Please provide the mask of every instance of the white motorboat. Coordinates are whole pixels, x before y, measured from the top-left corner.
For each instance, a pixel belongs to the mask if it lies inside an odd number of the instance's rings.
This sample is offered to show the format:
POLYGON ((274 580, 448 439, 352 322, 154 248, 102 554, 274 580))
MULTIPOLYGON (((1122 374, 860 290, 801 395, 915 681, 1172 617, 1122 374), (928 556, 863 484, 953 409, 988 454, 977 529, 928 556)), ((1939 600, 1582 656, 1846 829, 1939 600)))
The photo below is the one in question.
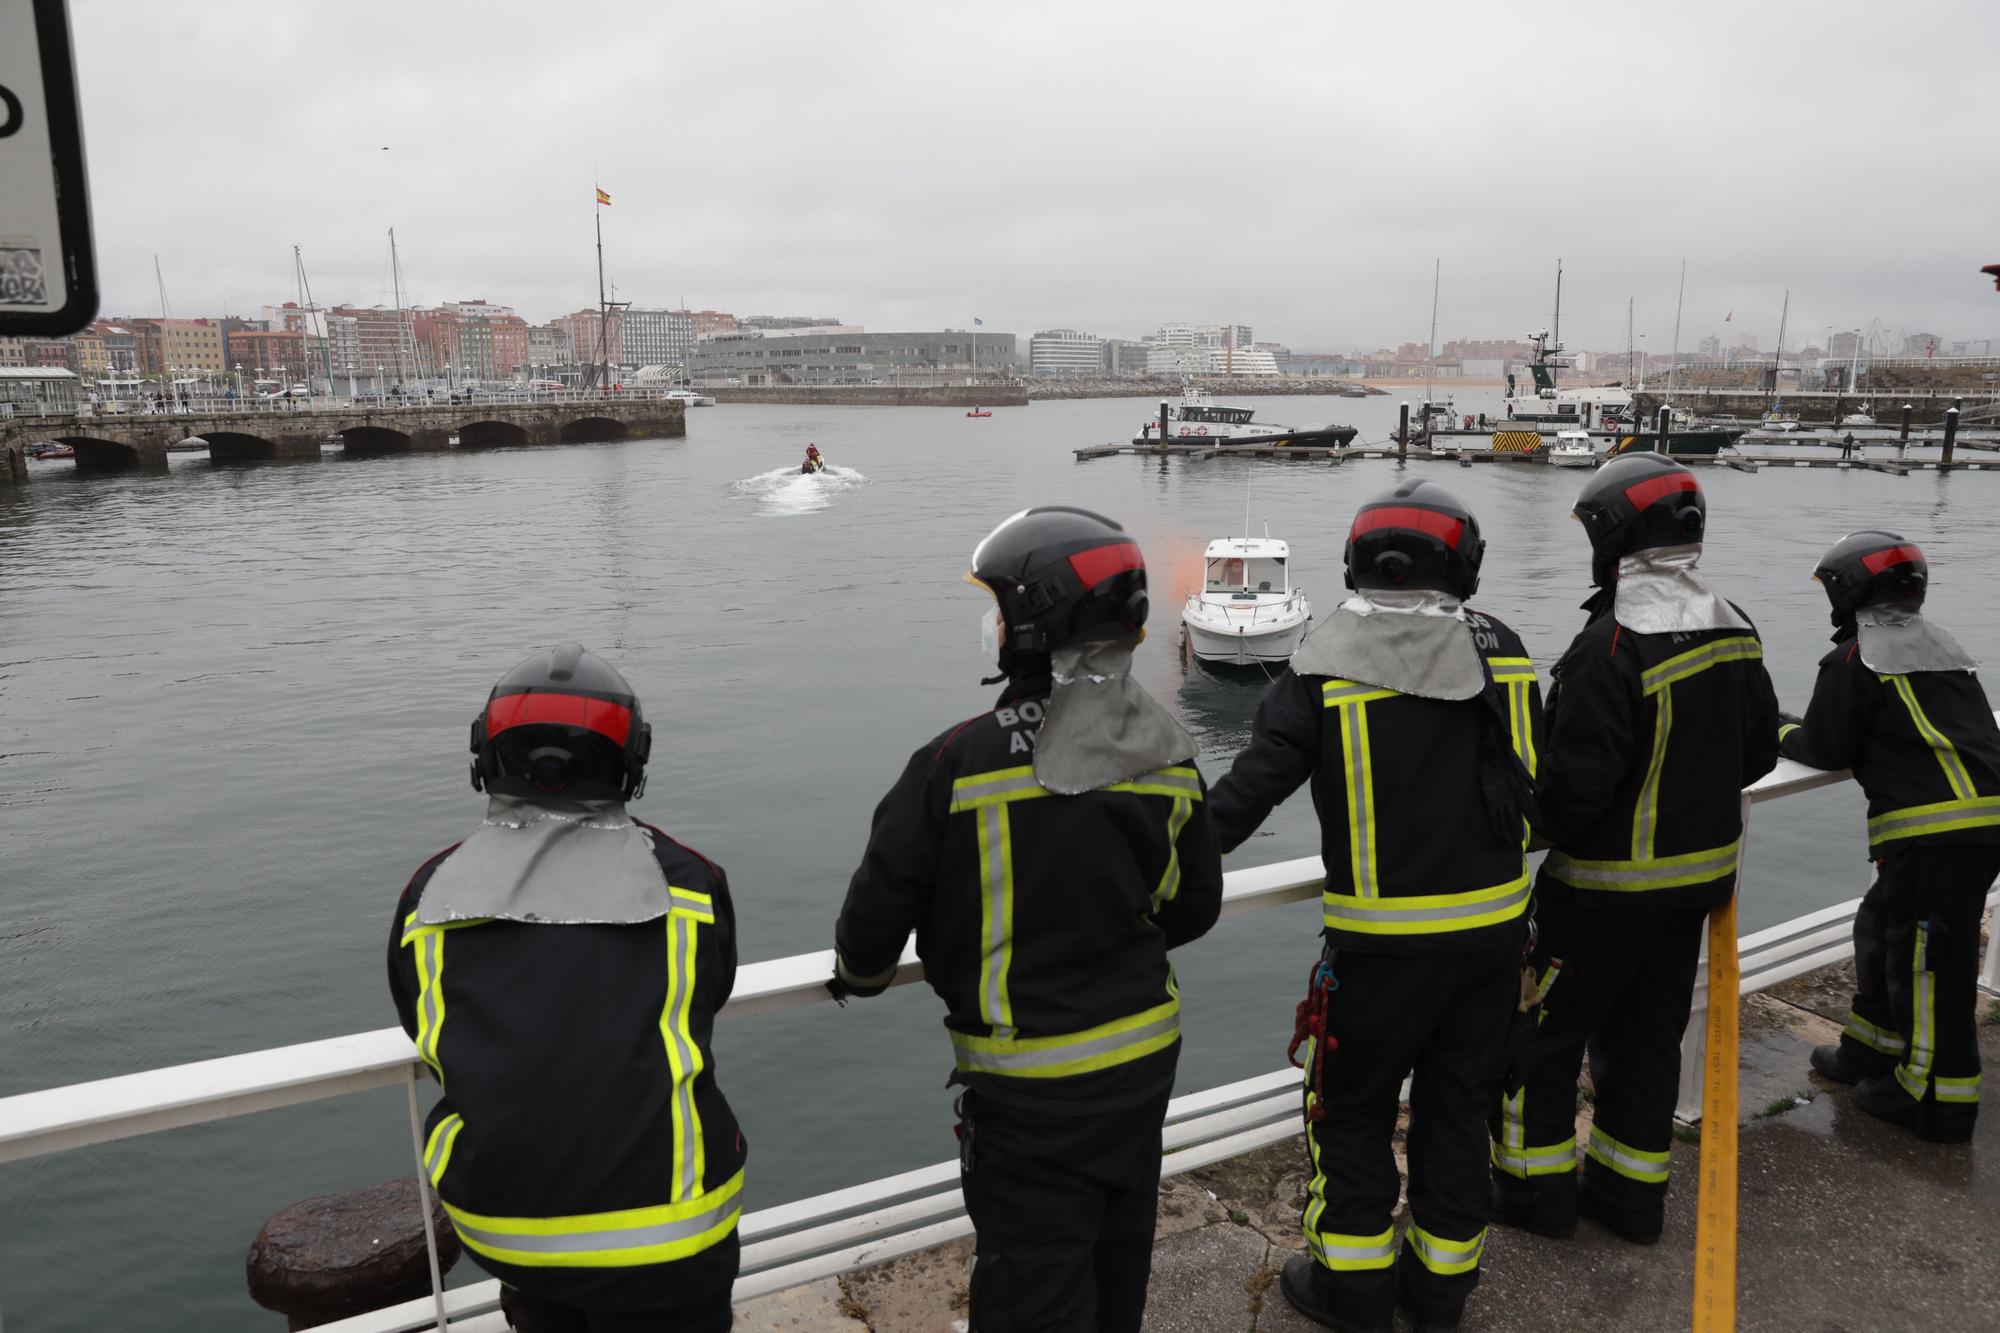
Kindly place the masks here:
POLYGON ((1844 427, 1872 427, 1878 425, 1877 418, 1864 411, 1849 414, 1841 419, 1839 424, 1844 427))
POLYGON ((1253 422, 1254 408, 1214 404, 1205 390, 1185 383, 1181 402, 1160 401, 1157 419, 1142 423, 1142 430, 1132 437, 1132 444, 1141 445, 1170 441, 1179 444, 1224 446, 1239 444, 1346 446, 1359 434, 1355 427, 1332 424, 1298 427, 1253 422))
POLYGON ((1590 435, 1586 431, 1575 429, 1566 429, 1557 432, 1556 439, 1547 452, 1547 462, 1559 467, 1584 468, 1596 467, 1598 460, 1590 435))
POLYGON ((1205 549, 1203 588, 1187 598, 1182 617, 1189 649, 1202 661, 1231 665, 1284 664, 1298 647, 1310 623, 1310 606, 1303 592, 1289 585, 1289 545, 1268 537, 1218 539, 1205 549))
POLYGON ((700 394, 684 388, 674 388, 666 391, 663 396, 668 400, 681 402, 687 407, 710 406, 717 405, 714 397, 700 394))

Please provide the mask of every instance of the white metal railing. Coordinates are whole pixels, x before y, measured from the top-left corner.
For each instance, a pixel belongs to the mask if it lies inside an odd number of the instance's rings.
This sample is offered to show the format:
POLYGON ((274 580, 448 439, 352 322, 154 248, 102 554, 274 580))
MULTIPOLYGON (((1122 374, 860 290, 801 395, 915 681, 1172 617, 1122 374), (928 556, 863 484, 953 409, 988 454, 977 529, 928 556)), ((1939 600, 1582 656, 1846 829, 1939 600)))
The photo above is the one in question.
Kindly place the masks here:
MULTIPOLYGON (((422 1114, 416 1086, 422 1066, 402 1029, 389 1028, 0 1098, 0 1164, 238 1115, 399 1084, 405 1086, 419 1188, 430 1202, 421 1161, 422 1114)), ((742 1220, 743 1266, 734 1294, 743 1300, 904 1255, 971 1233, 957 1185, 957 1163, 950 1161, 748 1213, 742 1220)), ((1180 1174, 1300 1133, 1297 1074, 1289 1068, 1173 1099, 1167 1115, 1163 1175, 1180 1174)), ((1847 956, 1856 898, 1742 938, 1742 991, 1748 994, 1847 956)), ((429 1236, 433 1269, 432 1295, 325 1326, 332 1333, 404 1333, 449 1327, 452 1333, 501 1333, 497 1282, 488 1280, 445 1292, 436 1276, 435 1238, 429 1236)), ((743 965, 724 1015, 743 1018, 827 1001, 831 950, 743 965)), ((1316 855, 1228 872, 1221 913, 1229 916, 1318 897, 1324 876, 1316 855)), ((1849 777, 1781 760, 1777 770, 1745 792, 1746 840, 1751 806, 1843 782, 1849 777)), ((1682 1107, 1699 1113, 1706 993, 1703 977, 1684 1041, 1682 1107)), ((1985 988, 2000 991, 2000 947, 1989 947, 1981 975, 1985 988)), ((913 946, 903 954, 892 986, 922 979, 913 946)), ((1995 886, 1988 909, 2000 909, 2000 886, 1995 886)))

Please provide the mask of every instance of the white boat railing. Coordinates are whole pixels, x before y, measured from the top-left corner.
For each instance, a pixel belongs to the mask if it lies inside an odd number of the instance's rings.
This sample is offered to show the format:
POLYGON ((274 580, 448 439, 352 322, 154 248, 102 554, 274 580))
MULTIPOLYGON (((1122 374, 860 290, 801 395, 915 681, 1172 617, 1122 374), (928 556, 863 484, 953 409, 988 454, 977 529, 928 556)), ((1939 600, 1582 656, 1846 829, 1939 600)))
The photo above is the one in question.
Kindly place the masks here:
MULTIPOLYGON (((417 1082, 424 1069, 401 1028, 388 1028, 0 1098, 0 1164, 225 1118, 399 1084, 404 1085, 420 1190, 422 1118, 417 1082)), ((953 1160, 751 1212, 741 1220, 743 1266, 734 1294, 743 1300, 906 1255, 970 1233, 953 1160)), ((1300 1133, 1298 1075, 1289 1068, 1173 1099, 1168 1112, 1162 1174, 1178 1175, 1300 1133)), ((1857 897, 1744 937, 1740 940, 1742 993, 1749 994, 1848 956, 1857 897)), ((456 1333, 502 1333, 498 1282, 488 1280, 445 1291, 437 1280, 435 1237, 431 1239, 433 1295, 323 1326, 332 1333, 403 1333, 448 1327, 456 1333)), ((831 950, 743 965, 724 1015, 740 1018, 826 1002, 831 950)), ((1224 917, 1318 897, 1324 872, 1317 856, 1233 870, 1225 876, 1224 917)), ((1823 772, 1782 760, 1775 771, 1745 792, 1746 840, 1753 806, 1846 781, 1849 774, 1823 772)), ((1682 1117, 1699 1116, 1706 999, 1704 975, 1684 1040, 1682 1117)), ((2000 992, 2000 947, 1989 947, 1981 971, 1982 988, 2000 992)), ((894 986, 922 979, 913 946, 900 960, 894 986)), ((2000 909, 2000 885, 1988 897, 1989 913, 2000 909)), ((1746 882, 1755 884, 1754 863, 1746 859, 1746 882)))

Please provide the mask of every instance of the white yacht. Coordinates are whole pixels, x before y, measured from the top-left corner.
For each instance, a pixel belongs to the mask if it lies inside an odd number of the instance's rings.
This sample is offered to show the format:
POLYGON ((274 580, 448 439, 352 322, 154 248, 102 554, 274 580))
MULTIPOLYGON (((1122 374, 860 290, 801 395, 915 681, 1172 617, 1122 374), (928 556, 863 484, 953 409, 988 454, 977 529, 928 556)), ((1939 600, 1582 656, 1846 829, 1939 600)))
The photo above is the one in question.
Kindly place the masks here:
POLYGON ((1286 663, 1303 638, 1310 622, 1310 606, 1303 592, 1289 585, 1289 545, 1268 537, 1219 539, 1208 544, 1204 557, 1204 582, 1201 591, 1188 597, 1182 617, 1189 649, 1202 661, 1242 666, 1286 663))
POLYGON ((1550 446, 1546 456, 1548 462, 1558 467, 1591 468, 1597 465, 1598 459, 1590 435, 1581 429, 1564 429, 1557 432, 1555 442, 1550 446))
POLYGON ((674 388, 666 391, 663 396, 669 400, 682 402, 686 407, 709 406, 716 405, 716 400, 713 396, 702 395, 686 388, 674 388))
POLYGON ((1322 446, 1346 446, 1358 435, 1355 427, 1330 424, 1321 426, 1295 427, 1253 422, 1254 408, 1214 404, 1205 389, 1185 383, 1179 404, 1161 400, 1157 417, 1142 424, 1142 430, 1132 438, 1132 443, 1140 445, 1168 442, 1183 444, 1288 444, 1322 446))

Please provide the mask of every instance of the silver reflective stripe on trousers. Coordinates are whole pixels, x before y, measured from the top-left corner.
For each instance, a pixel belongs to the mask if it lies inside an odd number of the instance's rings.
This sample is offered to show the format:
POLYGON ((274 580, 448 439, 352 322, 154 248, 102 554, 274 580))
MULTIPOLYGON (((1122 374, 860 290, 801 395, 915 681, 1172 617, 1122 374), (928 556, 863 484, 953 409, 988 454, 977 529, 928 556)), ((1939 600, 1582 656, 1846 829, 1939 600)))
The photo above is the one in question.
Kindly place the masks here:
POLYGON ((741 1207, 740 1195, 734 1192, 705 1211, 680 1220, 640 1226, 547 1234, 489 1230, 472 1224, 454 1214, 454 1225, 463 1237, 487 1248, 545 1254, 616 1251, 670 1244, 693 1239, 721 1223, 741 1207))
POLYGON ((1069 1063, 1111 1053, 1178 1030, 1178 1010, 1144 1025, 1085 1041, 1040 1049, 993 1052, 960 1047, 956 1053, 961 1067, 984 1072, 1005 1073, 1069 1063))

